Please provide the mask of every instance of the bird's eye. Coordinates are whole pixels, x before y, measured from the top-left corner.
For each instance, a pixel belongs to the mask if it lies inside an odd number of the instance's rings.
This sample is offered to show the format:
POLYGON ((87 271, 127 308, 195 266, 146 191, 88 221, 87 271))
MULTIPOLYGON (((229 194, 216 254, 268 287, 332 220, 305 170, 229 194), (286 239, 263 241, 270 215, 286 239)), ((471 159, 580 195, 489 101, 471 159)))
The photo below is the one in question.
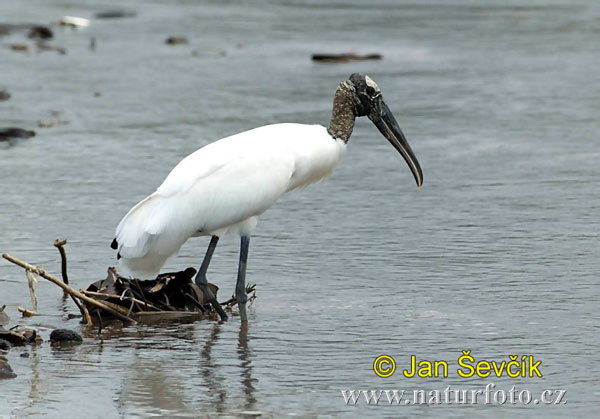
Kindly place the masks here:
POLYGON ((373 96, 375 92, 375 89, 373 87, 369 86, 367 86, 366 89, 366 91, 369 96, 373 96))

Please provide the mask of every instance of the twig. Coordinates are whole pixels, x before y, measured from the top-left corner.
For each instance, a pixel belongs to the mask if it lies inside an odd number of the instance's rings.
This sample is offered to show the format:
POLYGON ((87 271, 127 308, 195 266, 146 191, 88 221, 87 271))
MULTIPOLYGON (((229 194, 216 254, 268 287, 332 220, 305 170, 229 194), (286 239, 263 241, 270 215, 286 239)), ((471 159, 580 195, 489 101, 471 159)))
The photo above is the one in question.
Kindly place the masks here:
POLYGON ((136 280, 134 281, 137 287, 140 292, 142 298, 145 304, 146 308, 147 311, 148 309, 148 304, 145 297, 144 293, 139 283, 138 279, 134 279, 136 280))
MULTIPOLYGON (((67 243, 67 239, 59 239, 57 238, 54 243, 54 246, 58 248, 61 258, 61 273, 64 283, 68 285, 69 284, 67 272, 67 263, 66 252, 63 246, 67 243)), ((91 319, 88 312, 86 316, 87 309, 84 309, 83 305, 76 299, 71 295, 72 299, 82 314, 86 318, 88 325, 92 325, 91 319)), ((64 290, 65 297, 68 293, 64 290)))
POLYGON ((171 311, 176 311, 178 310, 174 307, 170 305, 170 302, 168 297, 166 294, 162 294, 162 296, 165 300, 165 302, 161 302, 161 304, 168 308, 171 311))
POLYGON ((73 289, 57 278, 46 272, 40 268, 20 260, 6 253, 1 256, 9 261, 46 279, 54 283, 70 294, 72 298, 76 297, 85 302, 95 306, 112 314, 121 320, 136 323, 134 319, 128 317, 106 304, 93 299, 73 289))
POLYGON ((201 312, 205 312, 206 310, 200 302, 193 296, 189 293, 182 293, 191 300, 201 311, 201 312))
MULTIPOLYGON (((109 294, 96 292, 92 291, 84 290, 81 292, 83 293, 90 296, 112 298, 119 299, 121 298, 117 295, 109 294)), ((158 311, 162 311, 162 309, 155 306, 149 303, 144 302, 138 299, 133 297, 126 296, 123 298, 130 299, 140 305, 144 304, 147 308, 151 308, 158 311)))
MULTIPOLYGON (((102 301, 102 305, 103 304, 109 308, 111 308, 114 312, 118 312, 124 316, 129 318, 128 314, 128 310, 124 307, 118 304, 109 302, 110 301, 102 301)), ((99 300, 94 300, 95 301, 99 302, 97 301, 99 300)))
POLYGON ((17 307, 18 311, 22 313, 23 317, 31 317, 36 315, 38 314, 33 311, 28 310, 21 307, 17 307))
POLYGON ((63 246, 67 243, 67 239, 59 239, 57 238, 54 243, 54 246, 57 247, 60 253, 61 259, 61 272, 64 283, 68 285, 69 284, 67 272, 67 262, 66 253, 63 246))
POLYGON ((38 310, 38 304, 34 286, 37 281, 33 274, 29 271, 26 271, 26 275, 28 280, 28 286, 31 300, 34 310, 38 310))
MULTIPOLYGON (((134 307, 134 305, 136 305, 135 301, 131 300, 131 304, 129 309, 128 310, 126 315, 129 316, 130 316, 131 313, 134 307)), ((139 309, 139 306, 138 307, 139 309)))
POLYGON ((80 305, 80 306, 83 315, 86 320, 87 326, 92 326, 93 324, 90 314, 85 304, 80 305))
MULTIPOLYGON (((220 304, 225 306, 232 307, 236 305, 237 303, 237 298, 235 295, 231 295, 233 296, 228 300, 224 302, 220 303, 220 304)), ((246 293, 248 294, 253 293, 255 292, 256 284, 254 284, 246 286, 246 293)), ((253 301, 253 296, 255 299, 255 294, 249 298, 253 301)))

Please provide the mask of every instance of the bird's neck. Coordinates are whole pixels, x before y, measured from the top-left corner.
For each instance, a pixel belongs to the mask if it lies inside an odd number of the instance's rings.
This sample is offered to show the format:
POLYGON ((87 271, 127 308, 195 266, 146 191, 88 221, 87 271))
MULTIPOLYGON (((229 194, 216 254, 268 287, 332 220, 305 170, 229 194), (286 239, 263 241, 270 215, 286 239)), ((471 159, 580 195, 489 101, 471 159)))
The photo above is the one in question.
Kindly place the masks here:
POLYGON ((338 138, 347 143, 352 133, 355 121, 355 97, 354 88, 348 81, 344 81, 339 86, 336 91, 334 99, 331 119, 328 128, 329 134, 335 138, 338 138))

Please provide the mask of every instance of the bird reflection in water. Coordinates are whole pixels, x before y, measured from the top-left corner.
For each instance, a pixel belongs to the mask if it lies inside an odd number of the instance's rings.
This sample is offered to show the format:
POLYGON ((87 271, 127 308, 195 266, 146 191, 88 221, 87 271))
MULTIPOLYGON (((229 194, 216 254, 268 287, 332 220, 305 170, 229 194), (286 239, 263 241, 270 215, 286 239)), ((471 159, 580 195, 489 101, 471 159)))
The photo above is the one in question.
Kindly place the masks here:
MULTIPOLYGON (((232 396, 228 390, 234 386, 229 385, 223 386, 224 379, 219 374, 220 365, 228 365, 227 361, 215 363, 213 356, 213 349, 219 338, 222 331, 222 324, 217 322, 214 326, 201 352, 203 360, 201 367, 201 374, 209 391, 209 393, 216 396, 215 403, 215 409, 217 413, 223 413, 231 410, 232 406, 226 406, 227 399, 232 396)), ((240 374, 244 397, 244 403, 236 409, 245 410, 245 411, 254 409, 256 403, 254 382, 255 384, 256 379, 252 377, 252 370, 251 351, 249 347, 248 324, 245 322, 240 324, 237 353, 240 361, 240 374)), ((221 360, 221 354, 218 359, 221 360)))
POLYGON ((246 322, 241 322, 238 338, 238 353, 240 361, 242 383, 246 400, 245 407, 247 409, 253 409, 256 402, 254 395, 255 390, 254 385, 255 380, 252 376, 252 370, 251 351, 248 345, 248 332, 249 324, 246 322))
POLYGON ((224 405, 227 397, 227 393, 220 383, 220 379, 215 377, 215 371, 217 371, 218 367, 214 362, 212 356, 213 348, 221 332, 221 324, 216 322, 201 352, 201 355, 204 361, 201 365, 201 374, 204 379, 210 394, 216 395, 216 410, 218 413, 222 413, 224 409, 224 405))

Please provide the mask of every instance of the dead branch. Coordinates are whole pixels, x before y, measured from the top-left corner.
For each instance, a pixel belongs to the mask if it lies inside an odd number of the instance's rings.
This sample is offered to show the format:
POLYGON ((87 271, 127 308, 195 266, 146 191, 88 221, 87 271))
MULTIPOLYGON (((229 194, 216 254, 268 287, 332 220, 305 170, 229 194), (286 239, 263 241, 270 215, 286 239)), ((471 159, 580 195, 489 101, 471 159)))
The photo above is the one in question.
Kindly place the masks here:
MULTIPOLYGON (((121 297, 117 295, 103 293, 85 290, 81 292, 88 296, 99 297, 112 298, 121 299, 121 297)), ((149 308, 153 309, 157 311, 161 311, 163 310, 151 304, 132 297, 125 296, 124 299, 128 299, 138 304, 139 305, 145 305, 147 309, 148 308, 149 308)))
POLYGON ((193 296, 189 293, 184 293, 185 296, 191 300, 196 307, 200 309, 201 312, 205 312, 206 310, 202 304, 193 296))
MULTIPOLYGON (((237 304, 237 298, 235 295, 231 295, 233 296, 228 300, 224 302, 220 303, 220 304, 229 307, 227 308, 231 308, 237 304)), ((250 294, 255 292, 256 284, 251 284, 253 285, 247 285, 246 288, 246 294, 250 294)), ((254 295, 249 298, 253 301, 255 297, 255 295, 254 295)))
POLYGON ((132 313, 132 316, 138 320, 146 323, 148 322, 168 320, 194 320, 203 318, 205 314, 201 312, 189 311, 161 311, 159 312, 144 312, 132 313))
POLYGON ((145 304, 146 310, 148 310, 148 304, 145 297, 144 293, 139 283, 138 279, 135 279, 135 284, 143 299, 145 304))
POLYGON ((85 304, 81 304, 80 306, 83 315, 86 320, 87 326, 92 326, 93 324, 90 314, 85 304))
POLYGON ((33 274, 29 271, 26 270, 26 274, 28 281, 28 286, 31 300, 34 310, 38 310, 38 304, 34 286, 37 281, 33 274))
MULTIPOLYGON (((61 258, 61 273, 64 283, 68 285, 69 284, 67 272, 67 263, 66 252, 63 246, 67 243, 67 239, 59 239, 57 238, 54 243, 54 246, 58 248, 61 258)), ((81 313, 86 319, 88 325, 92 325, 91 318, 87 309, 79 301, 69 294, 76 305, 79 309, 81 313)), ((68 293, 64 290, 65 297, 68 293)))
POLYGON ((57 238, 54 243, 54 245, 59 251, 61 258, 61 272, 64 283, 68 285, 69 284, 67 272, 67 261, 66 254, 65 250, 63 246, 68 243, 66 239, 59 239, 57 238))
POLYGON ((83 294, 80 292, 73 289, 57 278, 40 268, 25 262, 6 253, 2 253, 2 257, 9 261, 54 283, 60 287, 72 296, 87 303, 95 306, 110 313, 121 320, 130 322, 137 323, 135 320, 116 310, 111 307, 104 302, 100 302, 83 294))
POLYGON ((18 311, 21 312, 23 317, 31 317, 37 315, 37 313, 33 311, 20 307, 17 307, 18 311))

